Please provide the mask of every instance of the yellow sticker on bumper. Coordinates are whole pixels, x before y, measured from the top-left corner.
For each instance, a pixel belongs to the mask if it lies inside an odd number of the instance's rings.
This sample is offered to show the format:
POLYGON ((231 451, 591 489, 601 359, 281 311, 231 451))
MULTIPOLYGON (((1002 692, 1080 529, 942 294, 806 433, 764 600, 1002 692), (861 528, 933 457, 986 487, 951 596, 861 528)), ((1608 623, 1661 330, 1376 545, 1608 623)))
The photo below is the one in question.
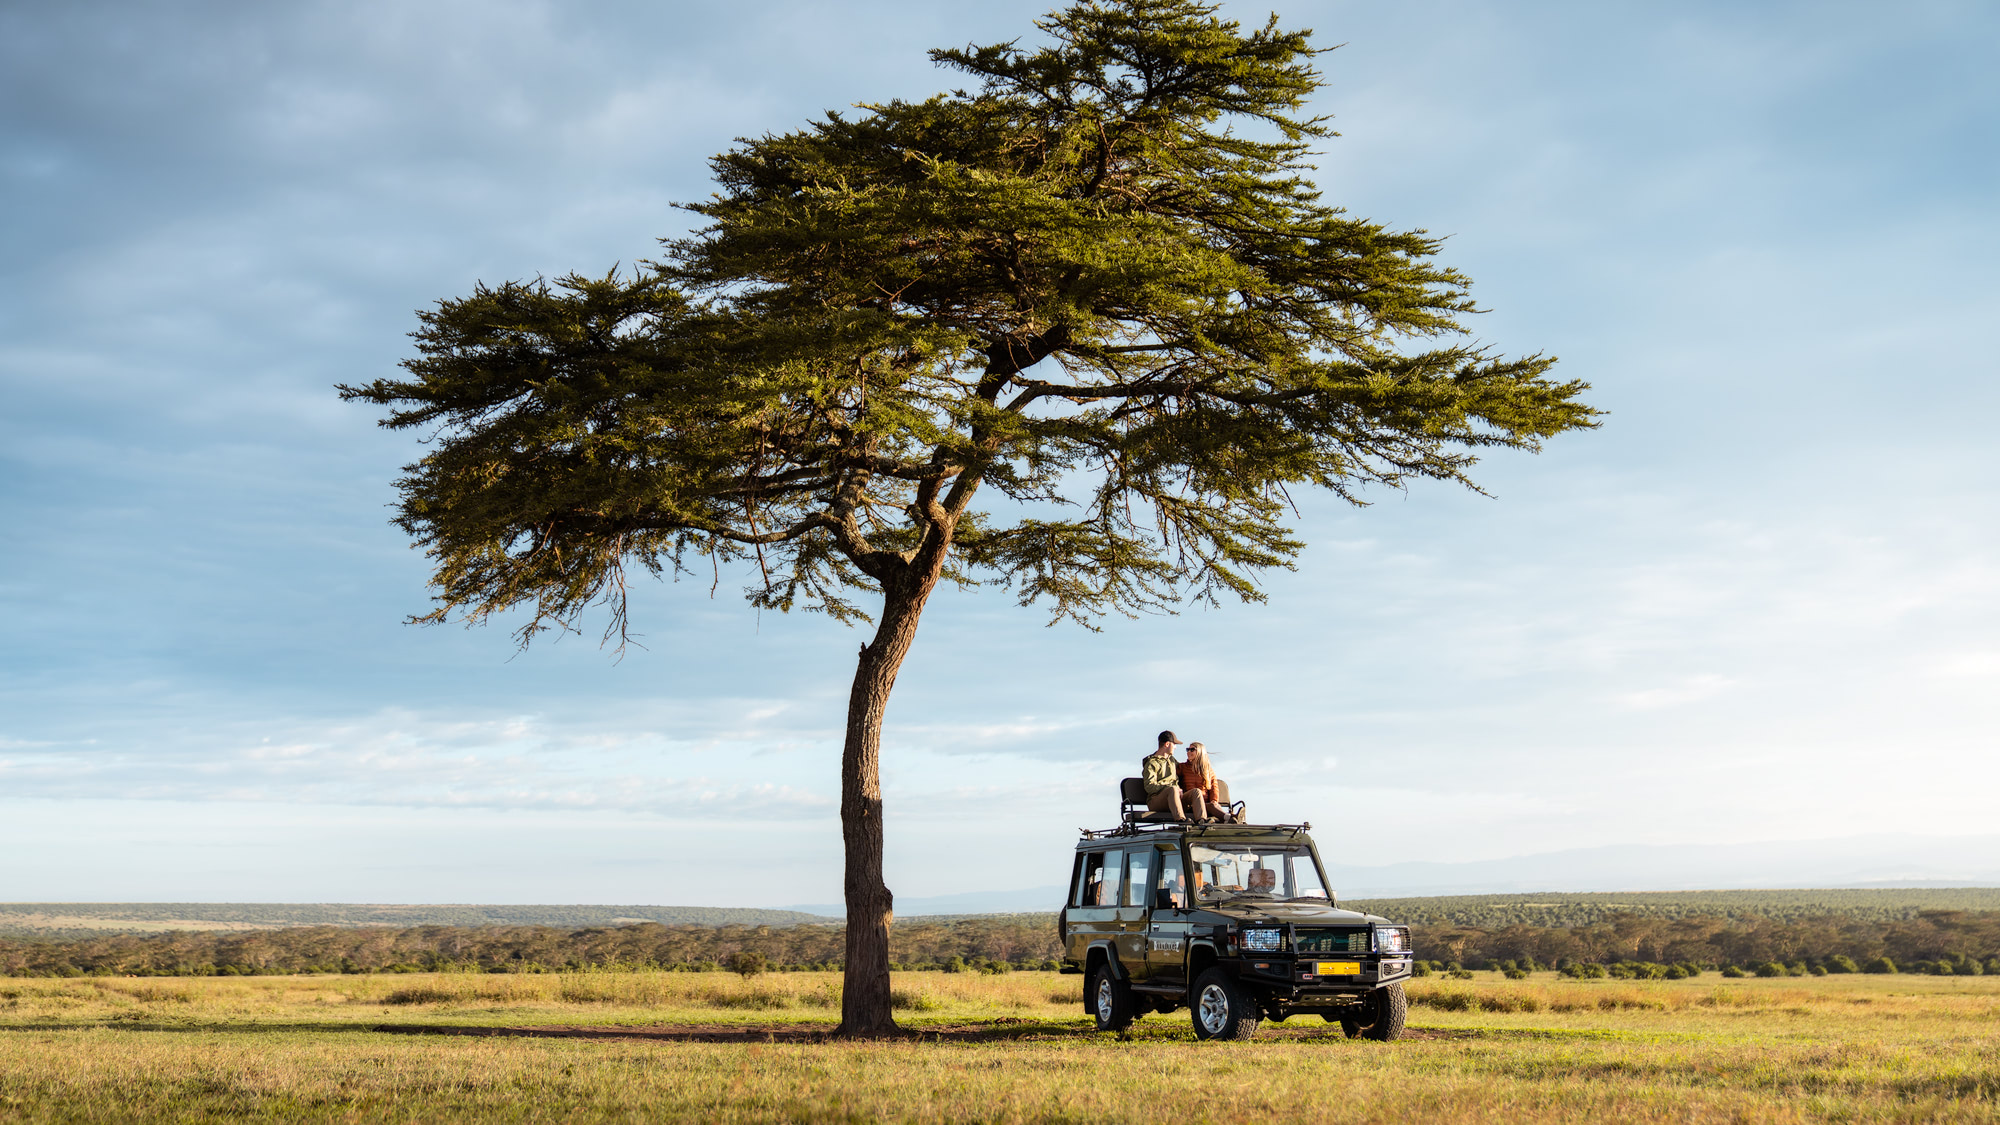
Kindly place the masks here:
POLYGON ((1321 975, 1360 975, 1361 969, 1359 962, 1319 962, 1316 967, 1317 973, 1321 975))

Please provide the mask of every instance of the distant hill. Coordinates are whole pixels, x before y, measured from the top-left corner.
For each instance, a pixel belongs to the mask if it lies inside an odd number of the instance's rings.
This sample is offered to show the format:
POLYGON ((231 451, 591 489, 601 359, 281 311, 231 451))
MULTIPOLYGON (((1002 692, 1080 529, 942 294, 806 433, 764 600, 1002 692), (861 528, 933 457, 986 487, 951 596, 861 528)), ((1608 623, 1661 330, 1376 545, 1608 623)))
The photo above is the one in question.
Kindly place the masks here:
MULTIPOLYGON (((898 896, 894 902, 898 919, 916 917, 962 917, 995 914, 1038 913, 1053 914, 1060 909, 1068 893, 1067 885, 1050 885, 1030 889, 1007 891, 983 891, 919 898, 898 896)), ((789 905, 785 909, 844 920, 846 907, 836 904, 789 905)))
POLYGON ((1367 899, 1534 894, 1555 887, 1571 893, 1782 888, 1907 888, 2000 886, 2000 834, 1948 837, 1882 834, 1813 840, 1684 845, 1615 845, 1461 862, 1412 861, 1373 867, 1343 863, 1337 854, 1325 854, 1329 877, 1342 898, 1367 899))
POLYGON ((778 926, 827 922, 826 918, 799 911, 774 909, 628 905, 306 904, 234 903, 0 903, 0 934, 76 937, 95 933, 156 933, 178 931, 252 931, 314 926, 373 927, 532 925, 571 929, 653 922, 668 924, 778 926))

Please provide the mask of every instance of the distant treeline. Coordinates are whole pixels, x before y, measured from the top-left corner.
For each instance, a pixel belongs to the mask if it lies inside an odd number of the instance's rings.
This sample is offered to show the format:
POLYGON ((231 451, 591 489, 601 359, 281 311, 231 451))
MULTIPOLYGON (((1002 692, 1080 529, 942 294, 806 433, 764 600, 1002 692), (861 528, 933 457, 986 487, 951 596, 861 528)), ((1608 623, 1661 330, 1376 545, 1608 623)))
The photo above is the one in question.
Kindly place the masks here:
POLYGON ((1527 894, 1447 896, 1406 898, 1344 899, 1339 904, 1410 924, 1495 929, 1519 925, 1547 928, 1570 928, 1590 925, 1624 915, 1673 919, 1718 917, 1738 921, 1765 920, 1794 921, 1836 916, 1865 921, 1908 921, 1930 911, 2000 911, 2000 888, 1926 888, 1922 889, 1835 889, 1527 894))
MULTIPOLYGON (((646 923, 616 927, 573 929, 538 926, 313 927, 262 931, 108 935, 68 941, 0 939, 0 975, 241 975, 439 971, 538 972, 601 968, 717 969, 740 962, 739 953, 772 968, 837 968, 844 957, 844 929, 839 925, 709 926, 646 923)), ((1059 953, 1052 915, 1005 915, 897 923, 892 932, 891 954, 897 967, 914 969, 1053 968, 1059 953)))
POLYGON ((1769 963, 1819 965, 1840 957, 1862 965, 1884 959, 1896 964, 1978 961, 1982 964, 2000 955, 2000 912, 1926 911, 1906 921, 1877 921, 1833 914, 1796 918, 1694 916, 1678 918, 1620 914, 1586 925, 1556 927, 1519 924, 1495 928, 1419 924, 1412 927, 1418 956, 1478 969, 1526 961, 1559 968, 1575 963, 1614 964, 1624 962, 1746 967, 1769 963))
POLYGON ((826 924, 826 916, 775 909, 626 905, 281 904, 255 903, 0 903, 0 933, 79 937, 108 932, 155 932, 172 929, 195 930, 205 923, 218 928, 277 928, 297 926, 545 926, 563 928, 604 927, 651 921, 672 925, 759 925, 826 924))
MULTIPOLYGON (((1755 969, 1760 965, 1840 971, 1847 965, 1977 973, 2000 956, 2000 910, 1911 909, 1880 897, 1894 892, 1762 892, 1768 909, 1758 913, 1716 891, 1731 912, 1683 913, 1684 903, 1645 903, 1646 896, 1552 896, 1536 900, 1412 900, 1366 903, 1370 910, 1413 925, 1418 958, 1461 969, 1641 965, 1755 969), (1546 910, 1572 922, 1536 923, 1507 920, 1521 910, 1546 910), (1858 895, 1841 910, 1826 910, 1823 896, 1858 895), (1431 920, 1436 915, 1487 920, 1491 925, 1431 920), (1649 910, 1607 910, 1637 900, 1649 910)), ((845 953, 840 925, 671 925, 650 923, 580 928, 533 926, 304 927, 259 931, 105 934, 72 940, 0 939, 0 975, 158 974, 169 975, 408 972, 413 971, 535 972, 601 968, 713 969, 747 962, 778 968, 837 968, 845 953)), ((891 957, 900 968, 1049 968, 1060 953, 1052 914, 905 919, 892 929, 891 957)))

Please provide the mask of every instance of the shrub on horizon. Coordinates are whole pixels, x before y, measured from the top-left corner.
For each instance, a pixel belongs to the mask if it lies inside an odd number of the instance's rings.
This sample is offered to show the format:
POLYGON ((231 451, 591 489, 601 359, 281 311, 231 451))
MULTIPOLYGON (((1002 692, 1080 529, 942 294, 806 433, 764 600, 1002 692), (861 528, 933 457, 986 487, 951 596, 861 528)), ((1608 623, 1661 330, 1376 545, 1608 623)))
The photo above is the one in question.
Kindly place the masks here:
POLYGON ((1899 972, 1896 963, 1886 955, 1869 960, 1863 968, 1864 972, 1874 974, 1893 974, 1899 972))
POLYGON ((1825 967, 1828 972, 1845 974, 1858 973, 1860 969, 1859 965, 1850 957, 1844 954, 1838 954, 1825 961, 1825 967))

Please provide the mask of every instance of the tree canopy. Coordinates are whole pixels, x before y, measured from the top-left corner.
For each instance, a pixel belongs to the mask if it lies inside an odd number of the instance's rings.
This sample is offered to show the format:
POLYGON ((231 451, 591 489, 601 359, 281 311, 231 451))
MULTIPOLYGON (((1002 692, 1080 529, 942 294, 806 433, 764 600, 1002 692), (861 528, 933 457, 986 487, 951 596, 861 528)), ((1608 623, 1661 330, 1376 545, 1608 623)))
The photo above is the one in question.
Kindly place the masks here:
POLYGON ((1505 357, 1469 337, 1469 279, 1436 261, 1441 239, 1347 215, 1312 186, 1313 145, 1334 135, 1308 103, 1322 83, 1308 34, 1269 23, 1249 31, 1193 0, 1092 0, 1037 22, 1044 40, 932 52, 969 86, 920 101, 864 105, 791 132, 743 140, 711 161, 717 193, 689 206, 700 225, 636 270, 486 287, 423 312, 407 377, 342 388, 347 397, 391 407, 385 425, 438 431, 439 439, 402 477, 399 522, 435 559, 436 621, 528 607, 522 641, 607 602, 609 628, 624 636, 629 565, 659 575, 751 561, 750 601, 878 624, 857 671, 845 765, 850 899, 888 910, 887 889, 856 883, 855 817, 880 819, 873 774, 883 706, 927 598, 938 579, 1005 584, 1020 600, 1077 622, 1228 596, 1259 601, 1258 571, 1290 565, 1304 545, 1290 524, 1294 490, 1317 487, 1358 503, 1365 488, 1428 478, 1463 483, 1484 448, 1535 449, 1551 435, 1596 424, 1581 382, 1552 379, 1550 356, 1505 357))

